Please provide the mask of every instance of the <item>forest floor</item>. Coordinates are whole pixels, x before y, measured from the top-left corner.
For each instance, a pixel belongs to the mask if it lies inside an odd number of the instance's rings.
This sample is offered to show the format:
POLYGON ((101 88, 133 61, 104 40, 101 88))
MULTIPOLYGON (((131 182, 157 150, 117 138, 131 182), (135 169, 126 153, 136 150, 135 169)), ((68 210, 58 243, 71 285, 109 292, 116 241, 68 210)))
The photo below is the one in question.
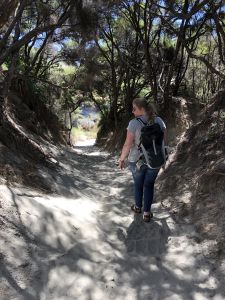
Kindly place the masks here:
POLYGON ((157 196, 159 192, 156 187, 156 201, 153 207, 154 219, 149 223, 144 223, 141 215, 135 215, 129 210, 132 203, 132 181, 128 170, 120 171, 116 164, 117 159, 93 146, 77 145, 73 150, 61 149, 55 152, 59 164, 45 180, 51 187, 51 193, 19 185, 10 185, 2 180, 0 187, 0 234, 1 244, 0 267, 0 300, 89 300, 116 299, 139 300, 184 300, 225 299, 225 274, 222 265, 217 266, 205 255, 207 244, 198 244, 198 235, 190 224, 177 220, 172 212, 157 203, 157 196))

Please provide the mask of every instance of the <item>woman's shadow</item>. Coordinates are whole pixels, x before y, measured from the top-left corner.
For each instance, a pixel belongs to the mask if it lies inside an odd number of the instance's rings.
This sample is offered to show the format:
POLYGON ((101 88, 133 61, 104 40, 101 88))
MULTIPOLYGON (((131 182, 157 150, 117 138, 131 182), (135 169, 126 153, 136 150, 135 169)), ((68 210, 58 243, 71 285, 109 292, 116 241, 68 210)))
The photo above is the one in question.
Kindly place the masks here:
POLYGON ((125 243, 127 250, 127 254, 134 256, 147 256, 158 257, 165 253, 167 249, 168 238, 170 235, 170 230, 167 224, 166 220, 167 218, 154 218, 148 223, 144 223, 142 214, 134 214, 134 220, 130 225, 127 230, 127 234, 125 239, 125 243))

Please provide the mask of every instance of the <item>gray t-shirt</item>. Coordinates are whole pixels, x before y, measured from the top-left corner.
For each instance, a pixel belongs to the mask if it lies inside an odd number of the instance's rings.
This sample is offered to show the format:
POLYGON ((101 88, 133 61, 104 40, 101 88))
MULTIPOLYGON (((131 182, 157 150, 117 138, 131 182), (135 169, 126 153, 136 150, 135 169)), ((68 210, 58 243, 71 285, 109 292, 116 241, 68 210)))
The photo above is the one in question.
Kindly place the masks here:
MULTIPOLYGON (((134 135, 134 141, 128 157, 128 161, 131 162, 137 162, 138 158, 139 160, 140 152, 138 146, 140 142, 140 139, 141 129, 143 126, 140 121, 139 121, 135 118, 131 120, 128 125, 127 130, 133 133, 134 135)), ((166 126, 164 122, 160 117, 156 116, 154 120, 155 123, 158 123, 163 131, 166 129, 166 126)), ((141 116, 137 118, 139 118, 145 122, 147 123, 147 119, 143 116, 141 116)))

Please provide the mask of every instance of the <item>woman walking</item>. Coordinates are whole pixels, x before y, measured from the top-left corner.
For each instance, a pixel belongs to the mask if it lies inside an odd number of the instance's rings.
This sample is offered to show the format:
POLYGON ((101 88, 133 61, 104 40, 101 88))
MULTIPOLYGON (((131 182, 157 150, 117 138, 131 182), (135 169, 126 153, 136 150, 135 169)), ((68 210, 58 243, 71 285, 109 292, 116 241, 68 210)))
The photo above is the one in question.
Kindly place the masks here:
POLYGON ((135 117, 135 118, 130 121, 127 128, 127 134, 126 138, 121 154, 119 161, 119 165, 121 169, 125 168, 125 161, 128 156, 128 165, 130 170, 131 170, 134 182, 134 192, 135 204, 132 205, 131 208, 135 213, 141 213, 142 209, 143 201, 144 203, 144 207, 143 220, 148 223, 153 216, 151 210, 151 206, 153 201, 154 191, 154 184, 158 174, 159 169, 151 169, 146 165, 142 165, 141 168, 136 165, 140 157, 140 152, 139 148, 141 132, 141 127, 142 129, 144 123, 158 123, 160 127, 164 134, 164 142, 166 145, 166 126, 164 122, 161 118, 157 116, 155 111, 152 105, 147 102, 145 98, 138 98, 133 101, 133 109, 132 111, 135 117))

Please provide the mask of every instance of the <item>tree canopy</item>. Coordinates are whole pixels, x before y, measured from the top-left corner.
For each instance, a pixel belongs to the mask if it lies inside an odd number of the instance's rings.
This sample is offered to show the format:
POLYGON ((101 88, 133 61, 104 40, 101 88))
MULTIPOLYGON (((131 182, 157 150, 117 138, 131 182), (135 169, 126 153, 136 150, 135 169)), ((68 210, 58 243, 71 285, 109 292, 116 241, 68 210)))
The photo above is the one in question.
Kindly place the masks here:
POLYGON ((154 0, 110 1, 55 0, 43 1, 15 0, 7 1, 1 0, 0 5, 1 11, 0 34, 0 61, 3 90, 2 94, 4 99, 13 83, 17 87, 23 80, 34 86, 41 93, 47 104, 57 111, 59 115, 66 110, 72 112, 85 100, 92 101, 98 108, 101 113, 103 121, 110 125, 110 130, 114 130, 125 116, 131 113, 132 100, 138 96, 143 96, 156 103, 162 111, 173 110, 171 98, 180 94, 184 94, 197 99, 203 103, 223 85, 224 79, 225 54, 224 5, 223 1, 206 0, 202 1, 158 1, 154 0))

